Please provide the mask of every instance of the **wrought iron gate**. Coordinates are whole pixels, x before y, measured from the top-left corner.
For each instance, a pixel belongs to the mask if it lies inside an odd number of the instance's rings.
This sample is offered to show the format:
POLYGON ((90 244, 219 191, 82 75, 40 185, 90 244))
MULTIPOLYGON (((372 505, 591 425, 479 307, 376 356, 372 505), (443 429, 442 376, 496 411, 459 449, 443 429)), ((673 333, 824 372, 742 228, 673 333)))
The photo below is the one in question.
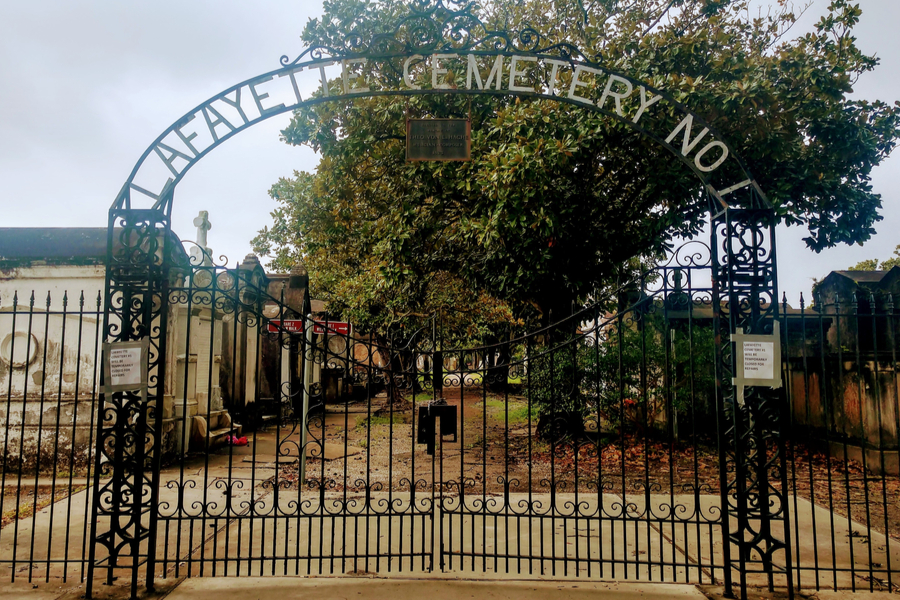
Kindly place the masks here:
POLYGON ((219 574, 448 568, 692 581, 723 580, 730 593, 735 572, 743 590, 752 571, 791 583, 780 392, 733 388, 732 333, 769 333, 777 315, 773 211, 741 159, 713 127, 668 93, 586 57, 575 45, 545 38, 536 27, 500 32, 481 20, 474 5, 438 0, 416 4, 393 28, 366 37, 349 31, 336 47, 313 46, 271 71, 225 90, 173 123, 140 157, 110 211, 105 341, 148 340, 150 380, 145 394, 114 392, 103 395, 97 438, 90 568, 127 571, 135 588, 141 570, 150 584, 161 573, 219 574), (635 285, 544 330, 457 350, 426 327, 401 339, 365 338, 306 323, 302 337, 284 324, 306 317, 300 306, 276 293, 250 265, 235 271, 178 260, 185 255, 170 236, 173 190, 193 165, 219 144, 267 117, 343 98, 432 94, 495 95, 499 93, 568 104, 597 112, 660 145, 695 174, 710 204, 712 239, 706 250, 638 277, 635 285), (410 76, 430 60, 436 74, 439 60, 465 61, 466 69, 491 68, 488 80, 422 88, 410 76), (209 121, 217 103, 239 104, 240 94, 254 97, 257 111, 238 122, 209 121), (264 108, 255 86, 270 82, 291 87, 286 101, 264 108), (516 85, 517 66, 526 62, 551 68, 550 80, 516 85), (323 93, 302 98, 297 78, 320 77, 323 93), (209 141, 181 129, 194 119, 208 123, 209 141), (365 65, 365 85, 350 86, 349 65, 365 65), (339 64, 343 85, 332 94, 328 82, 339 64), (613 108, 606 102, 613 85, 625 85, 613 108), (553 79, 564 71, 573 79, 567 90, 553 79), (507 87, 500 86, 505 63, 511 69, 507 87))
POLYGON ((717 344, 732 326, 730 306, 765 320, 775 309, 769 301, 745 302, 773 265, 752 241, 768 239, 762 225, 737 242, 730 236, 746 227, 722 214, 711 245, 693 243, 602 305, 589 307, 542 331, 510 334, 475 347, 456 348, 441 335, 440 321, 402 340, 375 339, 319 324, 308 342, 298 331, 293 275, 264 287, 252 260, 237 269, 187 264, 186 253, 166 245, 165 226, 151 226, 147 213, 115 223, 113 249, 119 260, 106 330, 96 327, 107 300, 76 307, 61 297, 22 293, 0 297, 0 353, 4 459, 0 569, 13 580, 88 579, 88 573, 113 576, 218 575, 442 570, 476 575, 498 572, 552 576, 732 583, 734 588, 792 581, 809 588, 893 589, 899 560, 896 502, 897 364, 896 297, 819 297, 814 308, 783 306, 780 316, 788 403, 777 397, 735 396, 729 386, 730 344, 717 344), (138 338, 147 330, 154 342, 152 392, 147 403, 113 395, 98 401, 97 345, 109 332, 138 338), (139 278, 166 251, 168 276, 155 279, 166 295, 151 294, 139 278), (102 435, 97 495, 88 483, 91 431, 102 435), (304 388, 309 392, 306 474, 299 476, 304 388), (735 260, 744 290, 729 298, 726 265, 735 260), (778 433, 778 422, 790 425, 786 454, 778 433), (302 386, 306 358, 318 385, 302 386), (226 437, 248 437, 248 446, 226 442, 226 437), (101 543, 91 549, 91 526, 101 543), (153 328, 140 325, 149 313, 153 328))
POLYGON ((106 395, 98 436, 91 568, 127 569, 135 585, 142 568, 149 584, 163 573, 198 575, 281 574, 432 569, 723 583, 791 583, 780 392, 749 389, 739 398, 730 384, 734 358, 728 336, 740 326, 747 332, 770 331, 777 313, 771 209, 726 210, 713 221, 711 245, 691 243, 604 303, 581 310, 545 329, 472 348, 447 347, 436 323, 399 340, 364 336, 313 323, 251 262, 234 269, 213 266, 207 255, 192 266, 168 233, 168 216, 159 212, 124 209, 112 216, 106 339, 151 339, 151 376, 147 403, 137 394, 117 392, 106 395))
POLYGON ((429 490, 434 478, 427 465, 416 466, 414 453, 408 468, 396 468, 392 457, 398 446, 411 453, 414 432, 395 441, 394 402, 375 403, 372 395, 385 387, 395 399, 404 379, 390 368, 395 348, 333 331, 328 324, 314 324, 302 314, 303 303, 286 303, 284 282, 269 283, 258 263, 246 263, 233 270, 216 266, 201 252, 192 265, 183 250, 167 246, 166 228, 117 216, 111 264, 126 263, 130 269, 110 269, 106 333, 123 340, 150 335, 152 343, 149 401, 137 411, 138 394, 107 394, 98 444, 95 513, 97 548, 106 552, 90 559, 95 568, 106 567, 110 579, 117 568, 129 567, 136 582, 138 567, 146 564, 148 586, 158 574, 225 575, 350 571, 432 567, 431 529, 434 506, 429 490), (356 386, 366 399, 342 406, 341 412, 327 411, 322 381, 356 386), (135 276, 164 267, 155 285, 135 286, 135 276), (371 436, 386 418, 389 441, 385 445, 371 436), (332 428, 346 433, 340 440, 331 437, 332 428), (358 432, 351 447, 348 432, 358 432))

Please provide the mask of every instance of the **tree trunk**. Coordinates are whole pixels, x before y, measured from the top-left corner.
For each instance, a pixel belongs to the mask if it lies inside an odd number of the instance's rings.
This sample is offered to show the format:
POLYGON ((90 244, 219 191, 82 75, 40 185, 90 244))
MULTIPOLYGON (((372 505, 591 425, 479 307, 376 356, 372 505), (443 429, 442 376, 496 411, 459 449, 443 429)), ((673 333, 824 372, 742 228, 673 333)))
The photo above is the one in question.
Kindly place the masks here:
POLYGON ((580 381, 582 374, 578 366, 577 349, 569 345, 578 343, 575 339, 579 324, 577 319, 572 318, 575 295, 563 290, 546 295, 540 305, 542 312, 542 324, 547 330, 544 340, 547 348, 560 347, 547 362, 544 366, 548 378, 547 385, 543 392, 549 398, 541 398, 536 433, 542 439, 553 442, 568 438, 578 438, 584 434, 585 428, 583 401, 580 391, 580 381))

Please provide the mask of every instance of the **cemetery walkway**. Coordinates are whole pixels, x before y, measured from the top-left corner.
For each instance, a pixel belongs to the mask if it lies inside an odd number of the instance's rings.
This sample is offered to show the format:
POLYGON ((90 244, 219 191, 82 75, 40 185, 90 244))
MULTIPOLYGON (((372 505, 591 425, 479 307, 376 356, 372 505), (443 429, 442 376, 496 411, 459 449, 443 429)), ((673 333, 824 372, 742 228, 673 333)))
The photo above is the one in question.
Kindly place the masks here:
MULTIPOLYGON (((377 539, 392 536, 390 546, 410 547, 412 531, 399 529, 385 517, 368 521, 332 520, 329 525, 286 517, 275 534, 260 529, 251 535, 258 548, 279 548, 313 540, 313 545, 326 550, 318 556, 287 561, 255 558, 231 565, 227 573, 221 568, 191 566, 192 557, 223 555, 227 544, 249 541, 246 531, 241 538, 240 523, 219 518, 216 523, 185 519, 182 540, 173 534, 159 540, 159 544, 179 544, 180 563, 167 565, 164 577, 174 579, 192 575, 179 589, 209 593, 218 586, 254 585, 253 590, 285 585, 271 575, 338 576, 343 573, 394 578, 462 578, 475 581, 502 578, 530 581, 547 580, 579 586, 588 581, 625 579, 661 584, 722 584, 711 580, 702 565, 723 563, 721 537, 690 523, 656 523, 620 521, 582 522, 560 534, 548 520, 528 528, 537 533, 525 540, 514 537, 509 519, 454 514, 442 516, 446 527, 461 527, 466 532, 457 556, 449 555, 442 570, 419 559, 394 559, 389 571, 386 558, 340 558, 354 537, 367 536, 377 539), (576 545, 583 554, 604 556, 609 565, 603 573, 595 566, 590 573, 550 558, 530 560, 527 556, 566 556, 566 546, 576 545), (490 543, 520 544, 519 559, 491 558, 490 543), (466 556, 467 552, 485 547, 487 558, 466 556), (670 566, 660 566, 647 558, 664 557, 670 566)), ((800 578, 794 582, 802 589, 832 588, 869 590, 871 583, 842 570, 860 562, 885 563, 889 551, 891 564, 900 564, 900 544, 822 507, 799 498, 790 507, 795 551, 800 563, 800 578), (815 559, 834 568, 819 570, 817 583, 814 570, 804 571, 815 559), (836 551, 832 556, 830 545, 816 542, 834 538, 836 551)), ((18 544, 5 528, 0 545, 0 559, 16 558, 16 579, 26 586, 30 568, 32 582, 45 587, 46 565, 80 552, 84 541, 61 530, 63 519, 50 517, 66 507, 76 520, 90 501, 89 488, 40 511, 36 518, 19 521, 18 544), (52 526, 54 546, 23 543, 25 539, 46 540, 52 526)), ((184 491, 189 501, 211 500, 216 492, 215 479, 228 477, 228 469, 256 468, 255 481, 262 481, 259 470, 275 471, 275 435, 260 434, 255 465, 228 464, 227 456, 209 455, 207 490, 199 486, 184 491), (272 454, 268 459, 263 451, 267 446, 272 454)), ((177 492, 165 483, 178 476, 178 469, 161 473, 160 502, 173 501, 177 492)), ((232 500, 252 497, 271 499, 271 490, 258 485, 255 490, 243 489, 232 500)), ((699 512, 718 511, 718 495, 699 495, 699 512)), ((67 580, 77 585, 83 565, 70 565, 67 580)), ((754 587, 766 585, 765 575, 750 573, 747 582, 754 587)), ((661 505, 673 501, 668 494, 651 494, 650 503, 661 505)), ((603 494, 602 501, 610 505, 627 501, 616 494, 603 494)), ((6 563, 0 571, 0 580, 10 581, 12 567, 6 563)), ((626 498, 639 509, 646 500, 641 494, 626 498)), ((197 464, 186 467, 200 472, 208 458, 198 457, 197 464)), ((674 496, 680 504, 688 506, 695 500, 690 496, 674 496)), ((82 523, 68 523, 74 532, 83 530, 82 523)), ((172 595, 172 599, 211 596, 172 595)), ((559 494, 556 502, 565 502, 567 494, 559 494)), ((54 573, 49 584, 61 581, 54 573)), ((294 597, 278 593, 285 600, 294 597)), ((238 593, 241 598, 256 597, 238 593)))

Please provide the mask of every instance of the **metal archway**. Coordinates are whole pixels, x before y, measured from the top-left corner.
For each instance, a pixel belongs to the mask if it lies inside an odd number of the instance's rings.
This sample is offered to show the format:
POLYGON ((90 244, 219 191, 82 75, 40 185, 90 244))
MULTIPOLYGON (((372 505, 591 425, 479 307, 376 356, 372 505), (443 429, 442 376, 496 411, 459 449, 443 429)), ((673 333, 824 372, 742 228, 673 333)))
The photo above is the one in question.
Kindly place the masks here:
MULTIPOLYGON (((735 205, 768 206, 765 195, 736 152, 711 124, 663 90, 580 56, 574 47, 566 44, 541 45, 542 37, 534 31, 529 38, 521 31, 516 39, 534 39, 528 47, 518 47, 508 34, 486 30, 482 39, 460 43, 449 41, 424 45, 398 39, 400 28, 391 37, 376 36, 367 47, 355 46, 342 52, 313 46, 291 62, 282 56, 285 66, 234 85, 190 110, 157 137, 136 163, 111 208, 164 208, 175 188, 192 166, 215 148, 251 126, 277 115, 318 104, 363 97, 430 95, 506 96, 557 101, 600 113, 663 146, 690 169, 722 208, 730 206, 725 198, 747 188, 753 193, 735 205), (465 71, 465 88, 438 81, 453 65, 465 71), (383 48, 390 38, 400 49, 389 51, 383 48), (316 91, 303 98, 310 82, 316 91), (425 87, 416 83, 424 76, 425 87)), ((433 10, 415 15, 417 19, 435 15, 433 10)))

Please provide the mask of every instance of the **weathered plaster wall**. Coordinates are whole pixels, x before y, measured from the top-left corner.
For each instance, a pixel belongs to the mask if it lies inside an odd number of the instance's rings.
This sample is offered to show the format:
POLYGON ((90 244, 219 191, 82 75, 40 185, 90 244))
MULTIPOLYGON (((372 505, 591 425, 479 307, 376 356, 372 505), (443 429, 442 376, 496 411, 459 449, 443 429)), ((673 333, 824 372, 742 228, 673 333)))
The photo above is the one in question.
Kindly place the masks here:
MULTIPOLYGON (((861 365, 849 360, 836 367, 830 360, 823 376, 820 364, 810 361, 804 366, 800 360, 792 358, 789 384, 792 423, 800 431, 811 432, 816 439, 830 441, 837 448, 846 442, 859 455, 861 446, 872 452, 866 462, 869 469, 879 473, 882 452, 891 455, 885 468, 891 473, 898 474, 897 461, 899 416, 897 378, 892 362, 863 361, 861 365)), ((862 461, 861 457, 853 459, 862 461)))
POLYGON ((77 307, 80 293, 84 291, 85 307, 90 310, 96 309, 98 295, 103 293, 105 282, 105 265, 32 265, 12 268, 0 268, 0 306, 9 308, 12 304, 13 293, 18 291, 19 306, 27 306, 31 292, 34 292, 36 306, 44 306, 49 292, 54 305, 61 308, 64 293, 68 293, 70 309, 77 307))
POLYGON ((0 313, 0 389, 5 398, 34 400, 59 396, 70 400, 96 394, 99 383, 99 374, 96 359, 99 342, 99 325, 96 315, 72 314, 67 315, 48 313, 37 308, 31 313, 0 313))
POLYGON ((34 472, 36 465, 42 471, 84 471, 92 454, 92 433, 96 426, 99 375, 98 354, 102 317, 98 297, 105 283, 105 268, 97 265, 35 265, 0 270, 0 448, 3 466, 7 472, 34 472))
POLYGON ((42 401, 11 401, 0 404, 0 448, 2 452, 2 466, 6 472, 18 472, 33 473, 37 464, 41 472, 50 472, 55 468, 57 473, 71 472, 84 473, 92 456, 94 431, 97 417, 96 403, 91 397, 80 401, 53 399, 42 401))

